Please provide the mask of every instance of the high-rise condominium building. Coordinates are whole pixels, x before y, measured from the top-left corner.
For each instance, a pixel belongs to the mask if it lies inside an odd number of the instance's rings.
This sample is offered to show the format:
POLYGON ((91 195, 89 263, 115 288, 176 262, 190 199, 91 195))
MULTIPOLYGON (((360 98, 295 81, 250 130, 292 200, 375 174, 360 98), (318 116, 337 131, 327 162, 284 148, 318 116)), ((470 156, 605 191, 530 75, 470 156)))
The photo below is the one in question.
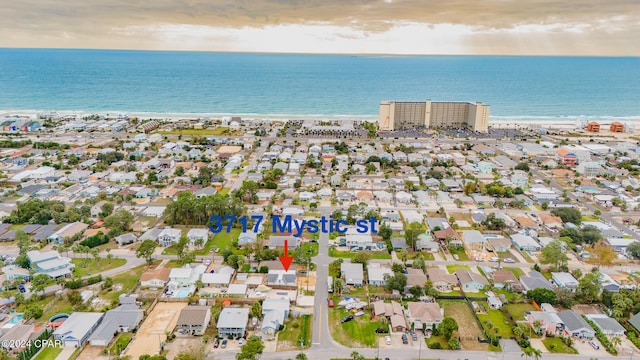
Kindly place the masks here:
POLYGON ((488 132, 489 115, 489 105, 478 102, 439 102, 427 100, 418 102, 404 101, 384 101, 380 103, 379 124, 379 130, 395 130, 417 128, 460 128, 464 127, 475 131, 484 133, 488 132))

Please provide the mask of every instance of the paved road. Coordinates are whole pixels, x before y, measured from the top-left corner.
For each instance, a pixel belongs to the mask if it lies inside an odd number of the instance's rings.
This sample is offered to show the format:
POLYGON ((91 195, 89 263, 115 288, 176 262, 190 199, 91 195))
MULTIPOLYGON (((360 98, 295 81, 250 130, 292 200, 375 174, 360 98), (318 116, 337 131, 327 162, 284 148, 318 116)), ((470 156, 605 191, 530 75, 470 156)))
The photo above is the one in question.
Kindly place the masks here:
MULTIPOLYGON (((328 266, 332 259, 328 254, 328 247, 329 235, 325 233, 320 233, 318 255, 312 259, 316 266, 316 283, 314 303, 314 311, 312 335, 312 346, 324 349, 332 348, 338 345, 333 340, 329 331, 328 318, 328 312, 329 310, 327 301, 328 295, 328 266)), ((330 213, 326 210, 321 216, 329 217, 330 213)))
POLYGON ((230 189, 230 193, 234 191, 239 189, 242 184, 247 177, 249 171, 255 169, 257 165, 257 163, 262 157, 266 151, 269 143, 266 139, 263 139, 259 148, 255 151, 253 153, 250 163, 238 177, 230 189))

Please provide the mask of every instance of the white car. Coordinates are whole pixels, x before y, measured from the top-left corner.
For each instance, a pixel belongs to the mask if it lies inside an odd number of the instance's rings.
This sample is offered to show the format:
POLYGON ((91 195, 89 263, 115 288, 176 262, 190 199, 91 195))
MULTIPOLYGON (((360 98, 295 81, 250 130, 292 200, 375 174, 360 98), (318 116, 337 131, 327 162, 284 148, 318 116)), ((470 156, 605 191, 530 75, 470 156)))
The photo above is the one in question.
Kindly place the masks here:
POLYGON ((387 345, 391 345, 391 337, 389 336, 385 336, 385 341, 387 345))

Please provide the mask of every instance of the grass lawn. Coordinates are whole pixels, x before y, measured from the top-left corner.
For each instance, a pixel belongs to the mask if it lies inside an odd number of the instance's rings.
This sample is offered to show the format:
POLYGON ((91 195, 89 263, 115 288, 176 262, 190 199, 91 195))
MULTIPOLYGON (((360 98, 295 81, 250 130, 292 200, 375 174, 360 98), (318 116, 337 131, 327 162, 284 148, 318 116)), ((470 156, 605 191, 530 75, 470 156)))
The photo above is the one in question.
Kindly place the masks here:
POLYGON ((551 272, 547 271, 542 271, 541 273, 545 278, 549 280, 552 279, 552 276, 551 272))
POLYGON ((95 258, 73 258, 72 261, 75 265, 75 269, 73 275, 77 277, 82 277, 90 275, 94 275, 100 272, 122 266, 126 264, 126 259, 116 258, 109 260, 105 258, 99 258, 97 262, 95 258))
MULTIPOLYGON (((353 258, 358 252, 344 251, 339 251, 334 248, 336 247, 329 247, 329 256, 339 258, 353 258)), ((377 252, 369 252, 371 259, 391 259, 391 255, 386 251, 381 251, 377 252)))
POLYGON ((470 270, 470 268, 468 266, 464 265, 447 265, 446 267, 449 273, 452 274, 458 269, 465 269, 470 270))
POLYGON ((285 329, 278 334, 278 338, 277 351, 287 351, 301 349, 305 349, 311 346, 311 315, 306 315, 290 319, 285 325, 285 329), (304 347, 300 347, 300 343, 304 343, 304 347))
POLYGON ((528 304, 524 303, 526 304, 510 304, 504 305, 504 309, 505 307, 507 311, 512 316, 514 320, 518 321, 519 320, 524 320, 524 316, 525 312, 531 311, 535 311, 535 309, 532 304, 528 304))
POLYGON ((461 345, 463 349, 470 350, 488 351, 488 347, 487 344, 478 343, 477 338, 483 336, 480 326, 475 319, 468 305, 465 301, 455 300, 443 300, 438 301, 444 309, 444 316, 454 318, 459 326, 458 332, 462 337, 461 345))
POLYGON ((153 225, 154 224, 158 221, 158 218, 154 216, 141 216, 143 217, 139 217, 138 220, 139 221, 148 225, 149 226, 153 225))
POLYGON ((181 260, 174 259, 173 260, 169 260, 164 266, 164 267, 171 268, 179 268, 183 267, 183 264, 179 261, 181 260))
POLYGON ((127 293, 136 285, 139 280, 142 273, 146 271, 154 269, 161 261, 157 260, 150 266, 146 265, 142 265, 129 270, 129 271, 112 277, 113 281, 113 290, 109 291, 107 290, 103 290, 99 293, 102 298, 107 299, 111 302, 117 302, 120 294, 127 293))
POLYGON ((474 298, 485 298, 488 296, 482 291, 478 292, 465 292, 465 294, 467 297, 474 298))
POLYGON ((35 321, 42 324, 47 323, 52 316, 63 313, 67 314, 71 314, 72 310, 71 304, 67 300, 65 296, 61 298, 57 298, 53 300, 53 305, 48 309, 44 312, 41 318, 35 321))
POLYGON ((547 350, 552 353, 556 353, 577 354, 577 350, 572 347, 568 346, 564 343, 560 337, 546 337, 542 342, 545 346, 547 350))
POLYGON ((458 256, 458 261, 471 261, 464 248, 465 247, 454 246, 449 248, 449 252, 453 258, 454 259, 456 258, 452 256, 454 255, 454 254, 458 256))
POLYGON ((445 340, 444 336, 431 336, 430 338, 426 338, 425 341, 427 345, 427 347, 431 349, 435 349, 439 347, 434 347, 433 344, 438 343, 440 344, 440 348, 445 350, 449 350, 449 346, 447 341, 445 340))
POLYGON ((231 245, 234 240, 237 240, 241 233, 242 229, 238 228, 232 228, 230 232, 228 233, 225 231, 216 234, 210 239, 206 242, 205 246, 201 249, 196 251, 196 255, 207 255, 212 249, 219 248, 222 250, 228 248, 234 250, 235 254, 237 249, 233 249, 231 245))
POLYGON ((509 267, 503 267, 503 269, 510 272, 518 279, 522 276, 526 274, 524 272, 521 268, 509 267))
POLYGON ((230 189, 231 188, 223 188, 217 193, 223 196, 225 196, 229 193, 230 189))
POLYGON ((505 317, 503 312, 499 310, 491 310, 488 304, 484 304, 485 308, 489 309, 487 314, 478 314, 478 316, 485 326, 488 333, 493 333, 503 338, 509 338, 513 336, 512 327, 515 325, 505 317), (487 326, 487 322, 489 322, 493 325, 492 330, 487 326))
POLYGON ((439 295, 446 296, 460 296, 461 294, 460 290, 453 290, 449 292, 439 292, 439 295))
POLYGON ((534 263, 533 259, 525 252, 521 252, 521 254, 525 260, 529 263, 534 263))
POLYGON ((121 332, 118 336, 116 340, 110 348, 110 354, 117 356, 122 350, 126 348, 126 347, 132 339, 133 335, 132 333, 128 332, 121 332))
POLYGON ((378 327, 378 322, 371 322, 367 315, 358 317, 351 321, 345 323, 341 323, 341 318, 351 313, 343 309, 334 309, 329 309, 329 326, 331 330, 332 337, 338 342, 345 346, 354 348, 361 347, 375 347, 377 338, 375 331, 378 327))
POLYGON ((514 260, 515 262, 519 262, 517 257, 516 257, 509 251, 505 252, 495 252, 495 253, 499 258, 503 259, 510 258, 514 260))
POLYGON ((583 215, 581 219, 582 222, 595 222, 600 220, 597 216, 591 215, 583 215))
POLYGON ((63 348, 64 347, 47 347, 49 346, 45 347, 39 352, 37 354, 33 359, 36 360, 53 360, 62 352, 63 348))

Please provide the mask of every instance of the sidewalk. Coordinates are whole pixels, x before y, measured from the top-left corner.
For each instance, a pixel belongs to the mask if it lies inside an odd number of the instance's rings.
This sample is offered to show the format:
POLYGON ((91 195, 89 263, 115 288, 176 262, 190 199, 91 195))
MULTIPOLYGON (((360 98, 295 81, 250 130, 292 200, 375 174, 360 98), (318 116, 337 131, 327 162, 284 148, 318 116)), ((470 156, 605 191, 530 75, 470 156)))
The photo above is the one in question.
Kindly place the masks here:
POLYGON ((66 346, 68 347, 64 347, 62 351, 55 359, 56 360, 68 360, 76 349, 75 347, 71 346, 66 346))

